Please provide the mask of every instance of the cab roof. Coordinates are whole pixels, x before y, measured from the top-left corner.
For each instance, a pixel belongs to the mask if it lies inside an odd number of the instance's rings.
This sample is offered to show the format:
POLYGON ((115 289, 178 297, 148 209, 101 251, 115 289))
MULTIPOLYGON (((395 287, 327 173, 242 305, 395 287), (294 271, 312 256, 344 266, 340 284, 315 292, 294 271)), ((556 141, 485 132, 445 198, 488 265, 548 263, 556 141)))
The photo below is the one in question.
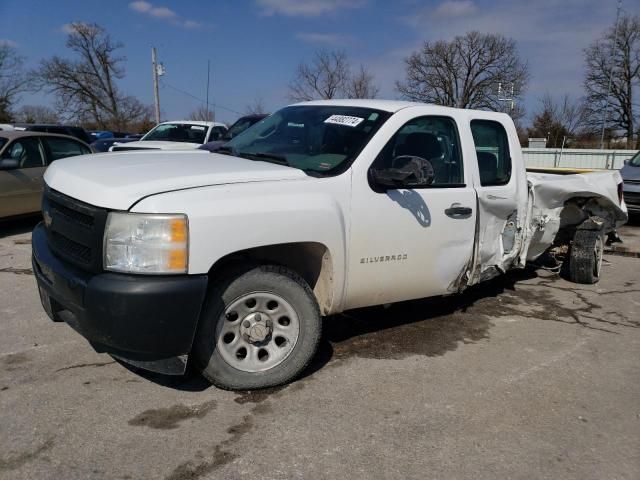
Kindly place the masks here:
POLYGON ((424 103, 398 100, 366 99, 331 99, 329 100, 318 100, 302 102, 291 105, 294 106, 332 106, 355 107, 375 109, 395 113, 403 109, 415 107, 429 107, 441 112, 449 110, 454 111, 463 111, 471 113, 480 111, 483 117, 494 118, 508 116, 507 114, 485 110, 471 109, 464 109, 424 103))

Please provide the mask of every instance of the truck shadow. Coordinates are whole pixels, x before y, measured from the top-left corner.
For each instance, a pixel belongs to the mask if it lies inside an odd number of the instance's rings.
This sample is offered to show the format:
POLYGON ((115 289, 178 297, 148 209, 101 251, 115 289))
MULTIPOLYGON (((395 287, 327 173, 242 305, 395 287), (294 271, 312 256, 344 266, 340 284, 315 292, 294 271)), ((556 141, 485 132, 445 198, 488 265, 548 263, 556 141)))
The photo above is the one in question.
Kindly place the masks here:
POLYGON ((325 319, 323 341, 320 354, 312 368, 318 369, 327 363, 351 357, 386 359, 400 359, 411 355, 440 356, 457 349, 459 345, 474 343, 489 338, 490 316, 484 314, 478 304, 494 302, 494 298, 506 291, 514 291, 517 282, 538 277, 533 269, 512 272, 468 289, 460 295, 413 300, 394 304, 387 307, 370 307, 351 311, 325 319))
POLYGON ((15 235, 31 232, 42 219, 41 215, 34 215, 32 216, 22 217, 17 219, 5 220, 0 220, 0 238, 3 238, 15 235))
MULTIPOLYGON (((475 343, 489 338, 489 331, 492 325, 490 318, 484 311, 483 304, 493 305, 496 297, 508 291, 514 291, 517 282, 538 277, 533 269, 525 269, 511 272, 470 288, 458 295, 400 302, 386 307, 380 306, 364 308, 325 318, 323 322, 323 336, 318 352, 309 366, 298 381, 309 378, 329 364, 335 364, 353 357, 383 359, 399 359, 414 355, 421 355, 429 357, 440 356, 457 349, 461 345, 475 343)), ((195 392, 205 390, 212 386, 192 368, 186 376, 169 376, 144 371, 123 363, 124 367, 147 380, 172 389, 195 392)))

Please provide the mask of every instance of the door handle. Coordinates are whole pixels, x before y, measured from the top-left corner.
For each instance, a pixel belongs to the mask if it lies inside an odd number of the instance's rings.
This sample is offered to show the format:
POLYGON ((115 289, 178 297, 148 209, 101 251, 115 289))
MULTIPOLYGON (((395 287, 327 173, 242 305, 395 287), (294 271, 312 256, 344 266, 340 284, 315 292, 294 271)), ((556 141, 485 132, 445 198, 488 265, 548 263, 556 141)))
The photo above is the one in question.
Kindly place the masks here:
POLYGON ((443 212, 448 216, 452 218, 468 218, 472 213, 472 208, 468 207, 464 207, 459 204, 454 203, 447 209, 443 212))

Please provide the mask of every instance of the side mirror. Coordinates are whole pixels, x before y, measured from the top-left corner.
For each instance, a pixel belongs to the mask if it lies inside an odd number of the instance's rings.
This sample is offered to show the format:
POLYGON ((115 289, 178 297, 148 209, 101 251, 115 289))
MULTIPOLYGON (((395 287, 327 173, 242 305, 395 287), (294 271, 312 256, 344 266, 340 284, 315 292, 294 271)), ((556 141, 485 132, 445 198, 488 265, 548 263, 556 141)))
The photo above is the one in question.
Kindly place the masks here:
POLYGON ((21 166, 19 160, 12 158, 2 158, 4 159, 0 159, 0 170, 10 170, 17 169, 21 166))
POLYGON ((630 161, 630 159, 625 159, 624 162, 625 167, 627 165, 629 165, 630 161))
POLYGON ((428 160, 421 157, 411 156, 398 156, 393 159, 392 163, 393 167, 384 169, 370 169, 371 180, 384 191, 389 189, 406 188, 420 188, 428 186, 433 182, 435 175, 432 163, 428 160))

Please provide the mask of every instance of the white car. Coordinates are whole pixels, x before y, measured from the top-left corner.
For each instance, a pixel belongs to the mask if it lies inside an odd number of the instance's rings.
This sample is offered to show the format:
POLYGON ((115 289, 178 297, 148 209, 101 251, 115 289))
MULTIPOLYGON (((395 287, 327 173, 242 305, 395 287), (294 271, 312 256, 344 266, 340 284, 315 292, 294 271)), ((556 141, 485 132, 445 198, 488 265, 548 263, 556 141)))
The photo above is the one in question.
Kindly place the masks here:
POLYGON ((604 238, 628 219, 618 170, 578 175, 527 174, 515 126, 507 114, 396 101, 366 100, 333 100, 296 104, 278 111, 231 140, 216 153, 199 151, 98 154, 57 161, 46 171, 43 222, 33 230, 33 264, 43 306, 53 320, 65 321, 99 349, 140 367, 170 373, 183 373, 188 357, 207 379, 219 386, 232 389, 264 388, 288 382, 302 371, 315 354, 321 334, 321 317, 355 308, 455 293, 511 269, 521 268, 556 244, 565 252, 570 280, 592 284, 600 278, 604 238))
POLYGON ((227 130, 226 125, 222 123, 203 121, 180 120, 160 123, 146 134, 138 141, 119 144, 117 142, 108 150, 113 152, 131 150, 191 150, 205 143, 218 140, 227 130))

